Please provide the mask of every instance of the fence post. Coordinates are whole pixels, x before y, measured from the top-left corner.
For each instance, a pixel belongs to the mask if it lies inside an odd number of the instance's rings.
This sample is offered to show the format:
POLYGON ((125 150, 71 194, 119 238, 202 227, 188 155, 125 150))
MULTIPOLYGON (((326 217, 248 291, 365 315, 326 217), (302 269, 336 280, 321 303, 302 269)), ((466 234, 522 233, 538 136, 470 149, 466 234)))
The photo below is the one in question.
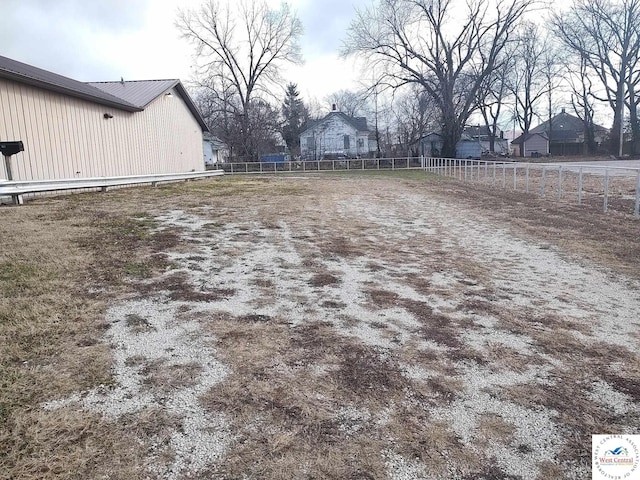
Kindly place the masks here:
POLYGON ((274 170, 274 174, 278 173, 277 172, 277 163, 275 162, 273 162, 274 170))
POLYGON ((546 167, 544 166, 542 167, 541 180, 541 196, 544 197, 545 195, 545 179, 546 167))
POLYGON ((639 169, 637 173, 636 192, 635 206, 634 213, 634 217, 636 218, 640 218, 640 171, 639 169))
POLYGON ((488 183, 488 163, 489 162, 485 161, 484 166, 484 182, 485 184, 488 183))
POLYGON ((562 177, 563 173, 562 166, 561 164, 558 169, 558 187, 557 196, 558 200, 560 200, 562 196, 562 177))
POLYGON ((231 174, 235 173, 233 171, 233 163, 230 163, 231 173, 231 174))
POLYGON ((529 173, 530 169, 530 165, 528 163, 526 166, 525 178, 526 177, 525 181, 526 185, 526 193, 529 193, 530 186, 529 173))
POLYGON ((395 170, 395 158, 392 158, 392 170, 395 170))
POLYGON ((604 183, 605 181, 604 190, 603 212, 606 213, 608 209, 609 184, 609 173, 608 168, 605 168, 605 176, 604 183))
POLYGON ((263 166, 262 162, 259 162, 260 166, 260 173, 263 173, 263 166))
POLYGON ((578 189, 578 205, 582 205, 582 198, 583 192, 582 194, 583 186, 583 166, 579 168, 578 189))

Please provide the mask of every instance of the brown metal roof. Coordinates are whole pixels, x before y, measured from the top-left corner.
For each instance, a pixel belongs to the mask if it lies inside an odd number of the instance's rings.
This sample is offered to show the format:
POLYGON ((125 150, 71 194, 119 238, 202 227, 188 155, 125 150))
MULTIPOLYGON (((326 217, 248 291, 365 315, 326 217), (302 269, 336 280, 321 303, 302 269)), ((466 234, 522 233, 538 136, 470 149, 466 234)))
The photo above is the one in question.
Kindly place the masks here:
POLYGON ((93 86, 105 92, 115 96, 141 108, 144 108, 155 99, 175 86, 180 80, 144 80, 142 81, 89 82, 89 85, 93 86))
POLYGON ((151 80, 108 82, 91 82, 90 85, 122 99, 142 109, 146 108, 152 101, 175 87, 176 90, 200 125, 203 131, 209 131, 201 115, 191 98, 182 84, 178 79, 167 79, 165 80, 151 80))
POLYGON ((0 78, 5 78, 59 93, 91 101, 96 103, 131 112, 137 111, 141 111, 142 109, 123 99, 110 94, 91 85, 68 78, 6 57, 0 56, 0 78))
POLYGON ((200 125, 203 131, 208 131, 206 124, 190 96, 178 79, 117 82, 103 82, 83 83, 0 55, 0 77, 52 91, 94 102, 103 105, 131 112, 143 111, 149 103, 172 88, 176 90, 200 125))

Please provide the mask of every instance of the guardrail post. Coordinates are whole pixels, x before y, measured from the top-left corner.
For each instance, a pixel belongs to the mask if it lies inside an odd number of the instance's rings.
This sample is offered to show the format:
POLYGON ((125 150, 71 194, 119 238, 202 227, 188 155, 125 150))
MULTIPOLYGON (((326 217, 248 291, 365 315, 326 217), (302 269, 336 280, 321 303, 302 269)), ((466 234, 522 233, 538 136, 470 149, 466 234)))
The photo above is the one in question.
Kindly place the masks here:
POLYGON ((542 167, 541 178, 541 196, 544 197, 545 195, 545 181, 546 167, 544 166, 542 167))
POLYGON ((634 217, 636 218, 640 218, 640 171, 639 169, 637 173, 636 192, 635 204, 634 213, 634 217))
POLYGON ((579 167, 578 186, 578 205, 582 205, 583 187, 583 167, 579 167))
POLYGON ((563 174, 562 165, 560 165, 558 169, 558 185, 557 196, 558 200, 560 200, 562 196, 562 178, 563 174))
POLYGON ((604 190, 603 211, 605 214, 608 210, 608 206, 609 188, 609 173, 608 168, 605 168, 604 190))

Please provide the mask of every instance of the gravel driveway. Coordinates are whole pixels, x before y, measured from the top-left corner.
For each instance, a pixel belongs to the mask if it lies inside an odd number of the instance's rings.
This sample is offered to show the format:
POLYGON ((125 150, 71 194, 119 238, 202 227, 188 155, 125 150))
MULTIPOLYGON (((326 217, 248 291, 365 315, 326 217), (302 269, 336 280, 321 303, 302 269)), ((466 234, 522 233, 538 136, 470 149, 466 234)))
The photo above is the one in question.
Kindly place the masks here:
POLYGON ((140 436, 147 453, 147 472, 154 478, 334 478, 367 479, 588 478, 590 470, 591 433, 636 433, 640 420, 640 282, 517 228, 452 196, 433 194, 420 182, 336 176, 262 179, 260 192, 182 203, 152 210, 158 231, 178 232, 181 244, 166 253, 173 265, 164 274, 135 286, 139 294, 108 309, 106 339, 114 351, 114 388, 99 388, 46 404, 46 409, 77 408, 100 412, 110 418, 140 414, 152 407, 163 411, 168 421, 162 435, 140 436))

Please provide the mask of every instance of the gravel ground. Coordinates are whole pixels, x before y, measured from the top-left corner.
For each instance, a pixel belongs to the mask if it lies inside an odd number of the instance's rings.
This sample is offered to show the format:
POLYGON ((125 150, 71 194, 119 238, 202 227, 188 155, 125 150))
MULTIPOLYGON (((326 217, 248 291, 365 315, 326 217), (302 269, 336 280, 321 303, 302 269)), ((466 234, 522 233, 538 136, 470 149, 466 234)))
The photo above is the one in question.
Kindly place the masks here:
MULTIPOLYGON (((290 182, 305 190, 304 196, 277 197, 272 204, 264 196, 240 208, 229 203, 156 213, 159 229, 179 230, 182 244, 167 254, 174 267, 151 283, 166 284, 182 275, 192 292, 210 296, 189 301, 162 289, 111 307, 106 318, 110 326, 106 336, 114 351, 114 384, 44 405, 50 409, 71 405, 117 417, 157 407, 179 427, 149 450, 148 472, 157 478, 224 477, 225 463, 240 446, 239 433, 249 428, 233 412, 202 406, 202 395, 214 396, 245 366, 228 363, 230 346, 221 341, 215 327, 200 319, 217 317, 284 322, 286 339, 319 320, 342 342, 372 352, 377 361, 397 364, 404 383, 391 393, 375 386, 368 396, 355 395, 347 402, 327 400, 339 433, 335 441, 346 446, 372 437, 382 444, 377 456, 387 478, 395 480, 441 478, 586 478, 590 471, 589 457, 573 456, 579 448, 586 452, 586 432, 575 448, 576 426, 567 422, 565 408, 545 398, 566 390, 579 370, 589 378, 576 395, 594 411, 616 415, 612 428, 631 430, 640 413, 637 396, 608 380, 622 368, 635 374, 639 357, 640 283, 529 235, 520 234, 460 203, 401 182, 390 185, 379 179, 270 179, 277 187, 290 182), (419 445, 442 425, 452 444, 411 453, 391 425, 409 413, 423 422, 412 443, 419 445), (158 385, 154 371, 193 366, 189 381, 158 385), (624 359, 583 368, 596 348, 624 353, 624 359)), ((280 359, 285 353, 276 344, 270 372, 272 383, 305 376, 331 384, 343 368, 321 356, 307 363, 289 364, 280 359)), ((312 478, 313 465, 280 474, 284 478, 312 478)), ((234 472, 227 478, 259 478, 234 472)))

